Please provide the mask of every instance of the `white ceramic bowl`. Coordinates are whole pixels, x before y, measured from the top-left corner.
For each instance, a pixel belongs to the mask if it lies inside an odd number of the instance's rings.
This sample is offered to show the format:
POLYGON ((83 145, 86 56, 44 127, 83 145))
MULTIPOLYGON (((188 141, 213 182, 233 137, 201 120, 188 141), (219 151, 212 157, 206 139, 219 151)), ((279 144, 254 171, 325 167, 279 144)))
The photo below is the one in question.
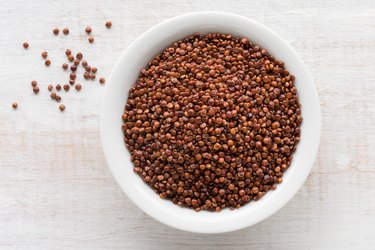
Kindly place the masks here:
POLYGON ((238 230, 255 224, 265 219, 274 213, 287 203, 296 193, 306 179, 312 167, 319 145, 321 121, 318 96, 312 79, 305 65, 295 51, 281 37, 265 26, 248 18, 228 13, 214 12, 196 12, 175 17, 158 24, 147 31, 132 43, 124 52, 115 66, 109 78, 107 90, 102 108, 101 119, 101 135, 102 145, 107 163, 120 186, 130 199, 147 214, 159 221, 174 228, 192 232, 205 233, 220 233, 238 230), (218 213, 205 211, 197 212, 191 209, 180 207, 167 200, 162 199, 133 172, 133 166, 130 160, 130 155, 125 146, 121 127, 122 123, 121 117, 127 98, 129 89, 136 80, 140 71, 150 60, 173 42, 192 34, 196 32, 203 33, 218 32, 231 34, 241 37, 245 37, 265 48, 278 59, 283 60, 287 68, 296 78, 296 84, 302 108, 303 123, 301 129, 301 140, 294 155, 292 163, 284 175, 282 184, 279 184, 275 191, 270 191, 258 201, 254 201, 236 210, 225 209, 218 213))

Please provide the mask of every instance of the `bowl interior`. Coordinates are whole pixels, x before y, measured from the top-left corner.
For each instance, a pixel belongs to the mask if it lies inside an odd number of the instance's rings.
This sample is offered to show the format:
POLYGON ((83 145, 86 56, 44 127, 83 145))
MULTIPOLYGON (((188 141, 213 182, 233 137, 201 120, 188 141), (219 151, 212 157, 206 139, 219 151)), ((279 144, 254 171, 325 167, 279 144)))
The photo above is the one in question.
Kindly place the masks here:
POLYGON ((131 200, 145 212, 161 222, 182 230, 204 233, 215 233, 233 231, 252 225, 268 217, 282 207, 299 189, 309 174, 319 145, 320 127, 320 113, 318 97, 311 77, 302 61, 295 52, 282 38, 266 27, 250 19, 228 13, 208 12, 199 12, 176 17, 163 22, 148 30, 129 46, 117 63, 110 77, 106 96, 102 107, 101 126, 101 136, 104 153, 108 164, 116 180, 131 200), (283 176, 283 183, 278 185, 276 191, 269 191, 260 201, 252 202, 239 209, 233 210, 226 209, 218 213, 203 211, 197 213, 193 210, 176 206, 172 202, 162 199, 133 172, 133 166, 130 160, 130 155, 125 147, 121 128, 122 122, 121 116, 127 99, 129 89, 137 79, 139 72, 150 60, 173 42, 197 32, 205 34, 215 32, 232 34, 239 37, 245 37, 266 49, 276 58, 284 61, 287 69, 296 77, 296 84, 302 108, 302 115, 304 119, 301 128, 301 140, 293 157, 292 164, 283 176))

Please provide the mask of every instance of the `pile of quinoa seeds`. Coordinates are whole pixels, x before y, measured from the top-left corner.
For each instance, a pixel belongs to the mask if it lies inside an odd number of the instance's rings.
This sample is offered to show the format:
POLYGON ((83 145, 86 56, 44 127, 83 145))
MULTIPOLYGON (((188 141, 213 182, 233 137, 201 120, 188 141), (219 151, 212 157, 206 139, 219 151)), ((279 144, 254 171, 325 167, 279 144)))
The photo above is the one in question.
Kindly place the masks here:
POLYGON ((301 111, 293 76, 284 68, 284 63, 276 59, 264 49, 244 38, 239 38, 224 34, 195 34, 174 43, 149 62, 146 68, 142 69, 138 79, 131 89, 122 119, 126 146, 130 152, 135 171, 161 198, 170 200, 174 203, 197 210, 219 211, 224 208, 238 208, 252 201, 256 201, 283 181, 283 174, 290 165, 293 153, 300 139, 301 111))
MULTIPOLYGON (((70 49, 66 49, 65 54, 67 62, 62 64, 62 70, 66 71, 70 74, 65 84, 49 84, 47 87, 48 92, 50 92, 50 98, 56 102, 60 103, 62 99, 58 93, 63 90, 63 91, 67 92, 74 87, 76 91, 81 91, 82 85, 76 82, 77 74, 77 70, 80 65, 84 70, 83 76, 85 80, 95 80, 98 69, 94 66, 90 66, 86 60, 81 52, 78 52, 74 55, 70 49)), ((42 51, 41 56, 44 60, 45 66, 49 67, 52 63, 50 59, 47 51, 42 51)), ((88 43, 94 43, 94 38, 91 34, 93 29, 89 26, 84 29, 88 36, 88 43)), ((32 80, 31 83, 32 91, 37 95, 40 91, 37 80, 32 80)), ((60 30, 57 27, 52 30, 53 35, 57 36, 60 34, 60 30)), ((66 37, 70 32, 68 28, 63 28, 62 32, 66 37)), ((28 42, 23 42, 23 49, 28 49, 30 46, 28 42)), ((105 26, 109 29, 112 25, 112 21, 106 21, 105 26)), ((105 78, 100 76, 99 81, 100 85, 105 83, 105 78)), ((18 109, 18 103, 13 101, 12 105, 13 109, 18 109)), ((65 111, 65 104, 59 104, 60 111, 65 111)))

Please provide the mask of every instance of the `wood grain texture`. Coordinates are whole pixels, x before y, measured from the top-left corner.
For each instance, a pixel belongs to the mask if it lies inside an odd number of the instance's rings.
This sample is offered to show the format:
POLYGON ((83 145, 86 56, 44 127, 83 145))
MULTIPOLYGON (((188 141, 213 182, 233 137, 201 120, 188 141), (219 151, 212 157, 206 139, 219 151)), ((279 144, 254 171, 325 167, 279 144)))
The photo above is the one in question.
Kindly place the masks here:
POLYGON ((322 1, 273 0, 265 1, 186 1, 181 0, 105 1, 42 1, 0 0, 0 7, 0 208, 0 249, 375 249, 375 33, 375 1, 322 1), (172 229, 153 220, 137 209, 123 193, 112 177, 104 161, 99 138, 99 113, 101 100, 105 87, 96 83, 85 83, 80 93, 62 93, 63 101, 67 107, 66 112, 60 113, 58 106, 49 99, 46 89, 47 84, 54 81, 64 82, 66 75, 60 68, 64 58, 63 54, 66 48, 83 52, 90 64, 98 66, 98 75, 108 76, 111 68, 124 49, 138 36, 156 23, 176 15, 198 10, 217 10, 233 12, 258 20, 274 30, 291 43, 307 65, 315 80, 321 101, 323 123, 320 150, 311 174, 301 190, 280 212, 257 225, 237 232, 210 236, 187 233, 172 229), (52 36, 54 26, 70 28, 70 36, 52 36), (86 25, 92 25, 96 43, 90 45, 84 32, 86 25), (52 61, 52 66, 46 69, 40 56, 42 50, 47 50, 52 61), (38 97, 33 95, 29 82, 34 79, 40 82, 41 92, 38 97), (103 24, 109 18, 114 26, 108 31, 103 24), (19 110, 13 111, 10 104, 19 100, 19 110), (27 40, 30 44, 29 50, 22 49, 22 43, 27 40))

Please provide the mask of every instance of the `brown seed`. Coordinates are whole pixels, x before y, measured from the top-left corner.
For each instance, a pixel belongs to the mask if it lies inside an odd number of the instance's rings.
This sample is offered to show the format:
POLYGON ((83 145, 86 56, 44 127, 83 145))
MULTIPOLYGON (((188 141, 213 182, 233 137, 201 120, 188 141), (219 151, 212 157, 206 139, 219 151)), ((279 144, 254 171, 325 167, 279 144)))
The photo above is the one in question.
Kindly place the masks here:
POLYGON ((31 85, 32 87, 36 87, 37 85, 37 81, 33 80, 32 82, 31 80, 31 85))
POLYGON ((75 59, 74 61, 74 65, 78 66, 80 64, 80 60, 79 59, 75 59))
POLYGON ((61 97, 58 95, 56 95, 55 99, 58 103, 59 102, 61 101, 61 97))
POLYGON ((91 70, 91 72, 95 74, 97 72, 97 68, 96 67, 92 67, 91 70))
POLYGON ((75 89, 78 91, 80 91, 82 87, 81 84, 78 83, 75 85, 75 89))
POLYGON ((69 55, 68 58, 69 61, 72 62, 74 61, 74 56, 73 55, 69 55))
POLYGON ((17 102, 13 102, 12 105, 13 109, 17 109, 18 105, 18 103, 17 102))
POLYGON ((91 72, 91 67, 89 66, 85 66, 85 71, 87 72, 91 72))
POLYGON ((53 34, 56 35, 60 34, 59 33, 59 29, 58 28, 54 28, 53 30, 53 34))
MULTIPOLYGON (((99 80, 100 83, 103 84, 105 83, 105 78, 101 77, 99 80)), ((173 108, 173 104, 170 103, 172 106, 173 108)), ((168 103, 167 107, 169 105, 168 103)))
POLYGON ((73 80, 77 79, 76 78, 76 74, 75 73, 71 73, 70 75, 70 79, 73 80))
POLYGON ((90 79, 90 74, 87 72, 86 71, 83 75, 86 80, 89 79, 90 79))
POLYGON ((67 84, 66 83, 63 87, 65 91, 69 91, 70 87, 71 86, 67 84))
POLYGON ((82 60, 82 63, 81 63, 83 67, 86 67, 88 64, 86 60, 82 60))
POLYGON ((75 82, 75 80, 70 79, 69 82, 70 85, 73 85, 75 82))
POLYGON ((48 85, 48 90, 51 91, 53 90, 53 85, 51 84, 48 85))
POLYGON ((45 62, 45 65, 48 66, 52 63, 51 62, 48 58, 45 62))
POLYGON ((69 33, 69 29, 68 28, 64 28, 63 31, 64 35, 68 35, 69 33))
POLYGON ((82 59, 83 58, 83 54, 80 52, 79 51, 76 55, 77 60, 78 59, 82 59))
POLYGON ((95 74, 91 74, 90 76, 91 80, 95 80, 96 76, 95 74))
POLYGON ((39 92, 39 87, 35 86, 34 88, 33 86, 33 90, 34 94, 38 94, 39 92))
POLYGON ((94 37, 93 36, 89 36, 88 41, 90 42, 88 43, 93 43, 94 41, 94 37))
POLYGON ((64 111, 65 109, 65 105, 64 104, 60 104, 59 107, 60 111, 64 111))
POLYGON ((74 72, 77 70, 77 66, 73 64, 73 65, 70 66, 71 71, 74 72))
POLYGON ((56 90, 59 91, 61 90, 61 85, 59 84, 58 83, 55 87, 56 90))
POLYGON ((68 56, 72 54, 70 53, 72 53, 70 49, 66 49, 65 53, 67 57, 68 56))
POLYGON ((92 32, 92 28, 88 26, 88 28, 87 26, 85 30, 86 32, 86 33, 90 34, 92 32))
POLYGON ((106 21, 106 24, 105 24, 107 28, 111 28, 112 24, 112 22, 110 21, 106 21))
POLYGON ((57 96, 58 95, 54 92, 53 91, 50 95, 51 99, 55 100, 57 96))
POLYGON ((24 42, 23 45, 23 46, 26 50, 29 46, 29 43, 28 42, 24 42))
POLYGON ((45 51, 41 53, 41 55, 44 59, 47 58, 48 54, 49 53, 45 51))
POLYGON ((67 70, 69 66, 67 65, 69 64, 64 63, 62 66, 63 69, 66 70, 67 70))

